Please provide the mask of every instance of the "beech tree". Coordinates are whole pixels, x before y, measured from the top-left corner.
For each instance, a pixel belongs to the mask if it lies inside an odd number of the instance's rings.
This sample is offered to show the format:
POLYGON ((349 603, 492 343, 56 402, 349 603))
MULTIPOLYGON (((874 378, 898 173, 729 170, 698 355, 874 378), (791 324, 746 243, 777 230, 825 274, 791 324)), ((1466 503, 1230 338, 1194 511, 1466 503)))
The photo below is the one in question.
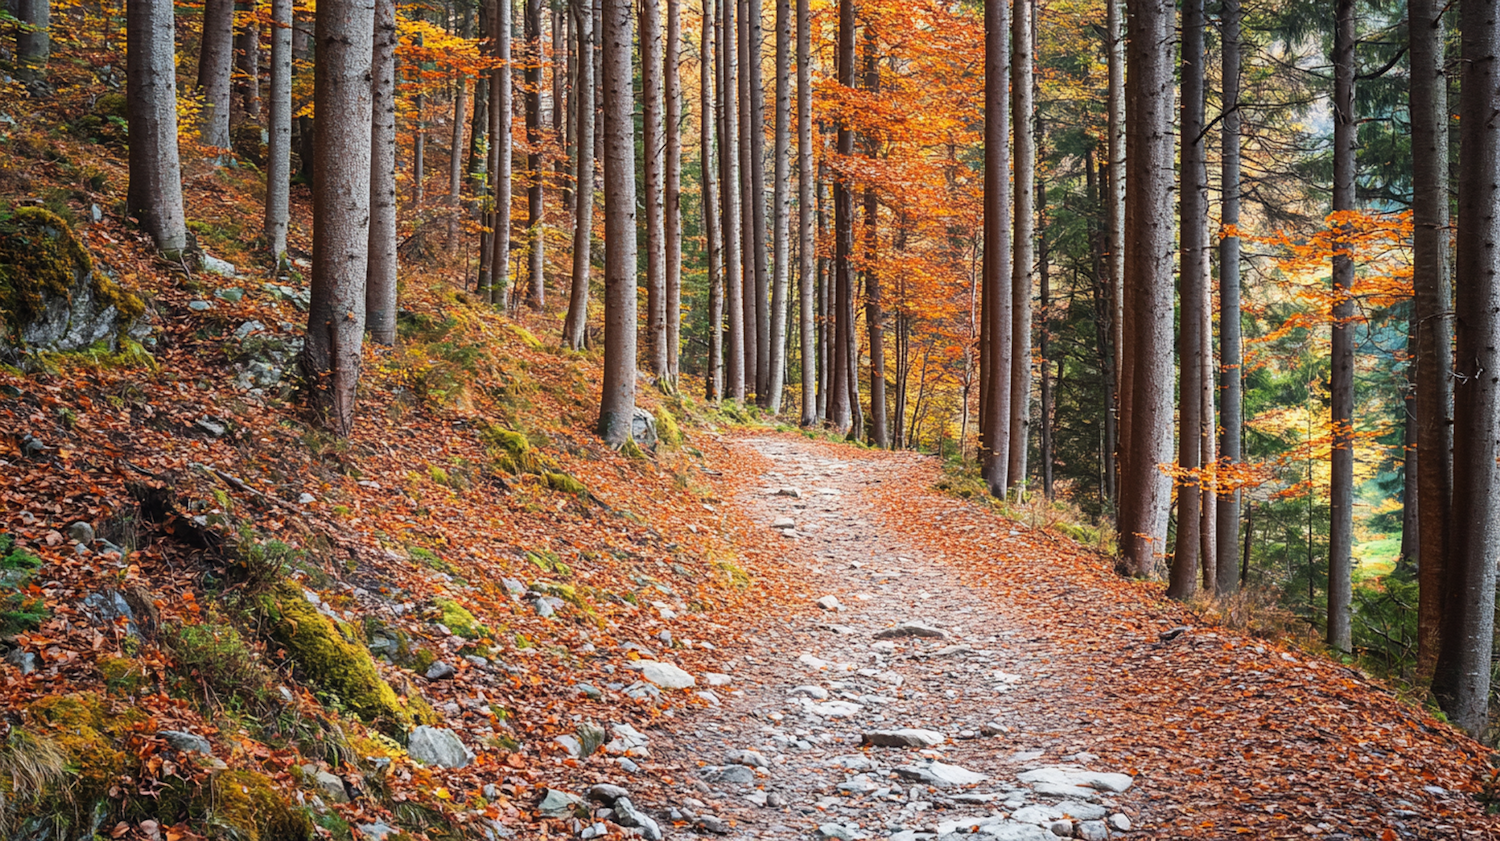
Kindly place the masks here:
POLYGON ((1008 486, 1011 363, 1012 287, 1009 278, 1010 261, 1009 122, 1007 87, 1009 73, 1008 14, 1006 1, 985 4, 985 68, 984 227, 979 351, 980 385, 980 471, 993 496, 1004 499, 1008 486))
POLYGON ((681 54, 681 0, 666 0, 667 22, 664 53, 665 135, 664 237, 666 250, 664 304, 666 324, 667 380, 675 387, 679 376, 680 360, 682 236, 681 200, 682 154, 681 122, 682 116, 682 89, 679 65, 681 54))
POLYGON ((366 322, 373 342, 384 345, 394 345, 396 329, 397 261, 395 50, 398 39, 394 0, 374 0, 374 37, 371 68, 372 116, 370 151, 370 218, 368 230, 368 256, 365 295, 366 322))
POLYGON ((791 21, 790 0, 776 0, 774 131, 773 154, 773 262, 767 361, 767 388, 763 403, 773 415, 780 412, 786 362, 787 322, 787 299, 789 288, 790 254, 790 79, 791 21))
POLYGON ((636 237, 635 152, 633 118, 631 5, 629 0, 603 0, 602 17, 603 74, 602 81, 604 134, 603 165, 605 200, 605 327, 604 374, 598 430, 605 443, 617 448, 631 439, 636 373, 636 237))
POLYGON ((51 11, 50 0, 14 0, 15 18, 20 25, 16 38, 16 65, 18 77, 27 82, 38 82, 45 78, 47 64, 50 54, 50 25, 51 11))
POLYGON ((197 88, 205 105, 201 116, 200 141, 206 145, 226 149, 231 146, 230 128, 231 82, 234 63, 234 0, 205 0, 197 74, 197 88))
POLYGON ((236 0, 235 8, 245 20, 235 38, 234 48, 237 75, 234 80, 237 93, 239 120, 254 125, 259 123, 261 116, 259 81, 260 26, 253 16, 255 9, 255 0, 236 0))
POLYGON ((573 96, 577 126, 575 138, 576 155, 573 246, 570 299, 562 337, 569 348, 577 351, 583 347, 586 334, 592 256, 594 179, 595 166, 593 145, 595 113, 595 81, 593 76, 594 24, 591 0, 571 0, 570 9, 577 41, 577 82, 573 96))
POLYGON ((700 85, 699 108, 700 138, 700 171, 703 179, 702 216, 706 241, 706 256, 709 279, 709 333, 708 366, 705 377, 706 399, 718 403, 724 397, 724 280, 722 239, 719 211, 719 188, 715 150, 715 127, 718 122, 717 89, 718 63, 715 59, 715 0, 704 0, 702 10, 702 30, 700 42, 700 85))
POLYGON ((797 16, 798 220, 800 266, 799 277, 799 332, 801 356, 801 426, 808 427, 816 425, 819 419, 817 391, 820 387, 817 342, 818 334, 815 327, 816 243, 813 217, 815 212, 813 158, 813 133, 811 66, 811 20, 809 12, 809 0, 797 0, 797 16))
MULTIPOLYGON (((1241 0, 1221 0, 1222 81, 1221 144, 1221 216, 1223 227, 1219 247, 1220 423, 1219 462, 1232 470, 1242 462, 1242 383, 1240 238, 1236 229, 1240 221, 1240 187, 1241 116, 1239 105, 1241 66, 1241 0)), ((1217 505, 1216 591, 1220 595, 1232 594, 1238 587, 1241 490, 1237 485, 1230 489, 1221 485, 1217 505)))
POLYGON ((127 210, 152 237, 158 249, 172 259, 178 259, 187 246, 187 231, 183 205, 178 145, 175 63, 175 29, 172 4, 166 0, 128 0, 126 7, 127 66, 126 71, 127 121, 130 141, 127 210))
MULTIPOLYGON (((525 96, 524 101, 527 148, 528 276, 528 305, 539 311, 545 304, 545 219, 542 121, 541 104, 543 52, 541 26, 541 0, 525 0, 525 34, 527 46, 527 59, 524 69, 525 96)), ((510 0, 499 0, 501 6, 507 6, 510 0)))
POLYGON ((754 173, 764 166, 758 162, 763 152, 764 105, 757 107, 756 86, 760 84, 759 63, 761 40, 751 34, 760 30, 760 0, 739 0, 739 13, 736 20, 738 35, 738 137, 740 190, 741 260, 745 388, 747 395, 755 394, 758 402, 764 393, 761 377, 762 344, 758 317, 761 283, 765 265, 763 179, 757 180, 754 173))
MULTIPOLYGON (((1334 251, 1332 271, 1333 292, 1330 390, 1332 443, 1330 485, 1330 535, 1329 539, 1327 643, 1338 652, 1353 651, 1350 625, 1353 524, 1353 474, 1354 462, 1352 416, 1354 394, 1353 301, 1354 260, 1348 245, 1334 251)), ((1355 0, 1336 0, 1333 63, 1334 78, 1333 119, 1334 126, 1332 211, 1336 213, 1355 210, 1355 148, 1357 125, 1355 111, 1355 0)), ((1346 223, 1335 223, 1347 230, 1346 223)))
MULTIPOLYGON (((858 365, 854 349, 856 345, 853 296, 853 196, 848 174, 839 171, 834 180, 834 235, 835 239, 833 308, 834 336, 831 353, 834 369, 834 390, 829 409, 829 419, 836 430, 845 431, 856 441, 860 436, 861 418, 858 396, 858 365)), ((854 0, 840 0, 836 66, 838 83, 846 88, 854 88, 854 41, 855 15, 854 0)), ((839 120, 836 147, 837 154, 846 161, 852 156, 854 149, 854 132, 847 119, 839 120)))
POLYGON ((292 0, 272 0, 271 17, 270 99, 267 162, 267 189, 265 223, 265 236, 270 254, 278 267, 286 261, 290 178, 292 85, 292 0))
POLYGON ((719 0, 717 81, 721 146, 719 155, 723 212, 721 216, 725 254, 725 298, 727 302, 726 395, 742 404, 747 394, 746 339, 743 290, 741 175, 738 111, 737 31, 735 9, 736 0, 719 0))
POLYGON ((1036 161, 1033 93, 1032 18, 1031 0, 1018 0, 1013 5, 1011 24, 1011 100, 1014 142, 1014 226, 1012 268, 1012 309, 1010 389, 1010 413, 1007 421, 1010 444, 1007 461, 1007 485, 1023 490, 1026 482, 1032 373, 1031 346, 1031 304, 1035 225, 1034 186, 1036 161))
POLYGON ((370 0, 322 0, 316 18, 315 110, 318 114, 313 189, 313 263, 306 343, 302 362, 312 408, 322 424, 337 435, 347 436, 353 429, 365 315, 365 289, 371 193, 372 62, 376 4, 370 0))
POLYGON ((511 41, 511 0, 495 0, 489 17, 491 53, 496 63, 488 81, 489 102, 487 107, 489 144, 488 151, 489 191, 491 202, 487 256, 492 275, 487 279, 481 277, 480 289, 502 310, 508 309, 512 285, 510 275, 511 209, 513 157, 513 137, 511 41))
POLYGON ((639 5, 642 94, 644 199, 646 239, 647 339, 650 372, 659 382, 667 379, 665 265, 666 258, 665 225, 665 152, 663 120, 664 101, 660 9, 658 0, 641 0, 639 5))

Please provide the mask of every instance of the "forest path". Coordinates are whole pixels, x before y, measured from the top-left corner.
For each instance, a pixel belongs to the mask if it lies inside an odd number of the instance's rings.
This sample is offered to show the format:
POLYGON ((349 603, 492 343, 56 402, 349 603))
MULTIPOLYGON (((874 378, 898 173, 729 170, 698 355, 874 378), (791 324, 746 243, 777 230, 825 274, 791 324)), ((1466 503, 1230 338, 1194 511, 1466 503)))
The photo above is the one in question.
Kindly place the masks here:
POLYGON ((1208 626, 1160 596, 1160 584, 1119 579, 1106 560, 1048 532, 1031 530, 973 504, 935 491, 937 461, 908 453, 871 453, 785 434, 734 438, 745 463, 760 466, 733 502, 757 528, 780 531, 787 564, 799 568, 815 594, 838 600, 829 610, 794 604, 759 623, 714 690, 723 703, 661 722, 671 737, 653 741, 653 751, 676 791, 652 810, 681 826, 736 838, 997 839, 1311 837, 1362 839, 1496 837, 1497 822, 1476 798, 1485 750, 1340 664, 1208 626), (903 623, 919 623, 942 637, 898 632, 903 623), (872 739, 909 745, 865 747, 872 739))

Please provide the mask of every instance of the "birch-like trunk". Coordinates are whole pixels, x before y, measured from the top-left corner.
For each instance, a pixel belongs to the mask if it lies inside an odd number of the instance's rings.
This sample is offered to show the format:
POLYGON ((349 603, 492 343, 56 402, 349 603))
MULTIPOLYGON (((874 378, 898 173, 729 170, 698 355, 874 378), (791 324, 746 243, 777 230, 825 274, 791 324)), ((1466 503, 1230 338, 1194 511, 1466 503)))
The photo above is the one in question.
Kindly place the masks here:
POLYGON ((269 131, 268 138, 267 193, 264 231, 270 254, 278 267, 284 264, 287 243, 291 145, 292 26, 293 0, 271 0, 272 29, 271 33, 269 131))
POLYGON ((394 0, 374 0, 375 11, 371 76, 372 98, 372 118, 370 152, 370 218, 368 232, 368 257, 365 296, 366 323, 373 343, 394 345, 397 288, 396 219, 396 141, 395 50, 398 40, 394 0))
POLYGON ((178 144, 175 56, 175 29, 173 5, 165 0, 128 0, 126 7, 127 66, 126 71, 127 121, 129 135, 127 212, 139 220, 142 229, 152 236, 157 248, 172 259, 177 259, 188 244, 183 204, 178 144))
POLYGON ((636 376, 636 208, 634 123, 633 118, 631 0, 604 0, 602 10, 604 135, 603 164, 605 200, 605 327, 604 374, 598 432, 607 444, 616 448, 630 441, 636 376))

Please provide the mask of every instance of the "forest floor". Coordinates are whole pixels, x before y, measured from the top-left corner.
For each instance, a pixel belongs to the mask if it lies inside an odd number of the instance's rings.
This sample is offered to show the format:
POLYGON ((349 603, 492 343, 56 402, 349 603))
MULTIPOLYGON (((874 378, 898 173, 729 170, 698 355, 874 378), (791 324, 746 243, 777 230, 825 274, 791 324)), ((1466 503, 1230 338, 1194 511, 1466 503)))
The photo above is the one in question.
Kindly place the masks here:
POLYGON ((757 625, 719 667, 732 681, 715 691, 723 703, 661 720, 670 737, 653 736, 653 773, 665 786, 643 800, 664 818, 741 838, 934 838, 956 833, 1039 841, 1065 832, 1076 837, 1421 839, 1500 836, 1500 821, 1488 813, 1481 748, 1353 670, 1325 658, 1211 627, 1160 596, 1155 584, 1120 580, 1102 557, 932 489, 939 476, 935 459, 908 454, 874 453, 789 435, 745 435, 727 442, 739 472, 737 505, 755 529, 779 533, 785 561, 812 594, 837 599, 826 608, 737 618, 757 625), (931 629, 916 637, 899 629, 909 622, 931 629), (906 728, 931 734, 869 735, 906 728), (883 738, 911 746, 868 746, 883 738))

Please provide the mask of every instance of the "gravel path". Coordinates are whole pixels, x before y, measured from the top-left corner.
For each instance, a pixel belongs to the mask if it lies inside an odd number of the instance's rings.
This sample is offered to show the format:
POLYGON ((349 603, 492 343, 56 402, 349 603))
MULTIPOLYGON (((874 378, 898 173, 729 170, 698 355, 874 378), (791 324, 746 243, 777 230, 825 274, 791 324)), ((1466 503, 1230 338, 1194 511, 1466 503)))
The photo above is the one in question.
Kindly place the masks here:
POLYGON ((763 487, 746 490, 736 502, 768 528, 783 531, 789 562, 802 567, 823 598, 817 613, 798 612, 762 629, 754 651, 723 664, 732 681, 713 690, 723 705, 671 721, 651 745, 661 767, 681 770, 679 803, 651 804, 659 815, 683 826, 732 838, 864 838, 906 841, 954 836, 1042 841, 1060 836, 1090 838, 1119 836, 1139 819, 1129 776, 1101 765, 1068 717, 1050 710, 1062 682, 1035 680, 1053 669, 1054 653, 1015 622, 978 601, 949 571, 912 548, 901 535, 876 528, 867 488, 908 475, 902 458, 866 460, 830 457, 830 449, 784 437, 740 440, 772 462, 763 487))

